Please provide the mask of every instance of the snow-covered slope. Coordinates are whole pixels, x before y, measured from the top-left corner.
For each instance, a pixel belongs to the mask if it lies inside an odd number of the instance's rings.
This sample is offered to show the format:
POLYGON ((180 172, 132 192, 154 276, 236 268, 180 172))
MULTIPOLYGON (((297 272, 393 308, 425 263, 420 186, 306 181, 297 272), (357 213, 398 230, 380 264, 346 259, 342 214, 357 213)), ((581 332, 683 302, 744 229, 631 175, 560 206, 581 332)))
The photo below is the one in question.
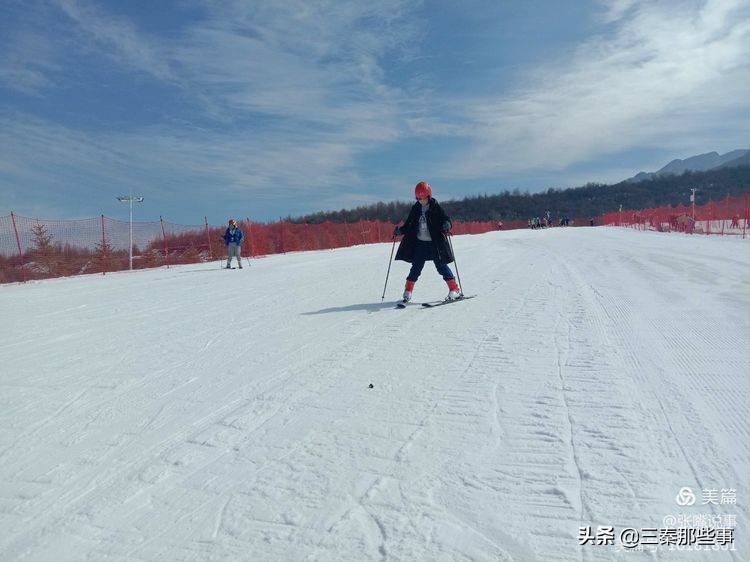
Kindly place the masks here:
MULTIPOLYGON (((434 309, 393 310, 409 265, 394 262, 385 303, 380 302, 391 244, 264 258, 241 271, 223 271, 216 264, 0 286, 0 559, 7 560, 635 560, 748 560, 749 500, 750 247, 746 241, 598 228, 501 232, 453 239, 464 289, 479 298, 434 309), (675 527, 669 516, 715 516, 706 527, 736 522, 735 552, 675 552, 662 545, 656 554, 624 552, 618 545, 621 529, 675 527), (615 545, 579 545, 579 527, 615 526, 615 545), (698 499, 693 507, 676 504, 682 487, 691 487, 698 499)), ((447 289, 429 264, 416 288, 415 300, 442 298, 447 289)))

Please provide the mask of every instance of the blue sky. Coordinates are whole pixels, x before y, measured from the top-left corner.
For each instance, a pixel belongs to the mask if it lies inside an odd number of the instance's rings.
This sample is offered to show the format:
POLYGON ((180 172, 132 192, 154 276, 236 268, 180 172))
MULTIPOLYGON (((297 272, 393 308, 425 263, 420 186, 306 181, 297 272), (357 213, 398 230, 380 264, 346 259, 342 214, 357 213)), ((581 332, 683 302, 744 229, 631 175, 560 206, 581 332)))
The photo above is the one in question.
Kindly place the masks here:
POLYGON ((515 189, 536 191, 595 182, 614 183, 642 171, 654 171, 672 160, 715 150, 721 153, 750 146, 750 4, 749 0, 667 1, 614 0, 567 2, 546 1, 276 0, 129 0, 3 0, 0 4, 0 216, 11 213, 42 218, 127 217, 127 208, 114 197, 129 193, 146 197, 135 213, 135 220, 164 219, 185 224, 222 223, 230 216, 264 221, 322 210, 336 210, 379 201, 411 200, 414 183, 429 180, 439 200, 515 189))

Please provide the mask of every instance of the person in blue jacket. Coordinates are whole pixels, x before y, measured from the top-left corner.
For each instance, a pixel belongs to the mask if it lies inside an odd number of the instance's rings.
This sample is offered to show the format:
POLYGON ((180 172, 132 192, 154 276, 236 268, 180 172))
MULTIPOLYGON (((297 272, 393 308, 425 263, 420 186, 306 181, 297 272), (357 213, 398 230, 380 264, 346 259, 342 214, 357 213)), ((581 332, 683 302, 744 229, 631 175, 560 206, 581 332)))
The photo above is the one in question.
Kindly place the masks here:
POLYGON ((223 238, 227 247, 227 263, 226 268, 231 269, 232 258, 236 257, 240 269, 242 268, 241 253, 241 247, 243 236, 244 235, 234 219, 230 219, 228 223, 228 227, 225 232, 223 238))

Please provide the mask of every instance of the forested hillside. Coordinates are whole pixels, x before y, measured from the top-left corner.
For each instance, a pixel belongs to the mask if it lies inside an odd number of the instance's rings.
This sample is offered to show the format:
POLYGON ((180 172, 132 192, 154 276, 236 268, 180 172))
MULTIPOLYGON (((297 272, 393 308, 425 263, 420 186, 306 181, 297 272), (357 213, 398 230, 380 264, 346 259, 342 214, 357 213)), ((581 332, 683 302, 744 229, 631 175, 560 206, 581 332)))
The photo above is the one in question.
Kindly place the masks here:
MULTIPOLYGON (((621 203, 625 211, 689 203, 690 189, 696 187, 696 204, 700 205, 712 200, 720 200, 727 196, 750 192, 750 165, 703 172, 686 172, 682 175, 666 176, 635 183, 622 182, 613 185, 591 184, 582 187, 563 189, 551 188, 544 192, 531 194, 513 190, 492 195, 486 194, 467 197, 461 200, 441 201, 453 219, 468 221, 527 219, 551 211, 553 217, 583 218, 597 216, 619 209, 621 203)), ((333 222, 355 222, 361 220, 382 220, 397 222, 404 220, 412 201, 381 203, 333 212, 321 212, 293 219, 294 222, 320 223, 329 220, 333 222)))

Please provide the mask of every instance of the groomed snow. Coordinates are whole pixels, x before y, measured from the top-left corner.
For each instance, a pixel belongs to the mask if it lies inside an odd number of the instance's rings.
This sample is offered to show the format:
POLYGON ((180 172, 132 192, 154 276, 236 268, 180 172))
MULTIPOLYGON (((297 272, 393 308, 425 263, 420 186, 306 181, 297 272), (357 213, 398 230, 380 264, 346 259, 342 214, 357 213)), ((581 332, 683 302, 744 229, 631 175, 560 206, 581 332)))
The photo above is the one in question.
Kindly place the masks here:
MULTIPOLYGON (((555 229, 455 237, 454 242, 463 288, 477 299, 429 310, 417 306, 394 310, 409 265, 394 262, 385 302, 380 302, 391 244, 267 257, 242 270, 222 271, 218 263, 0 286, 0 560, 48 561, 111 560, 406 560, 750 560, 748 536, 750 421, 750 244, 744 240, 599 228, 555 229), (734 552, 625 552, 616 545, 579 545, 579 526, 612 527, 663 528, 665 517, 683 514, 736 518, 734 552), (676 496, 687 485, 698 495, 694 507, 677 505, 676 496), (712 503, 713 491, 736 490, 736 503, 712 503)), ((448 290, 428 263, 415 292, 415 301, 441 299, 448 290)))

